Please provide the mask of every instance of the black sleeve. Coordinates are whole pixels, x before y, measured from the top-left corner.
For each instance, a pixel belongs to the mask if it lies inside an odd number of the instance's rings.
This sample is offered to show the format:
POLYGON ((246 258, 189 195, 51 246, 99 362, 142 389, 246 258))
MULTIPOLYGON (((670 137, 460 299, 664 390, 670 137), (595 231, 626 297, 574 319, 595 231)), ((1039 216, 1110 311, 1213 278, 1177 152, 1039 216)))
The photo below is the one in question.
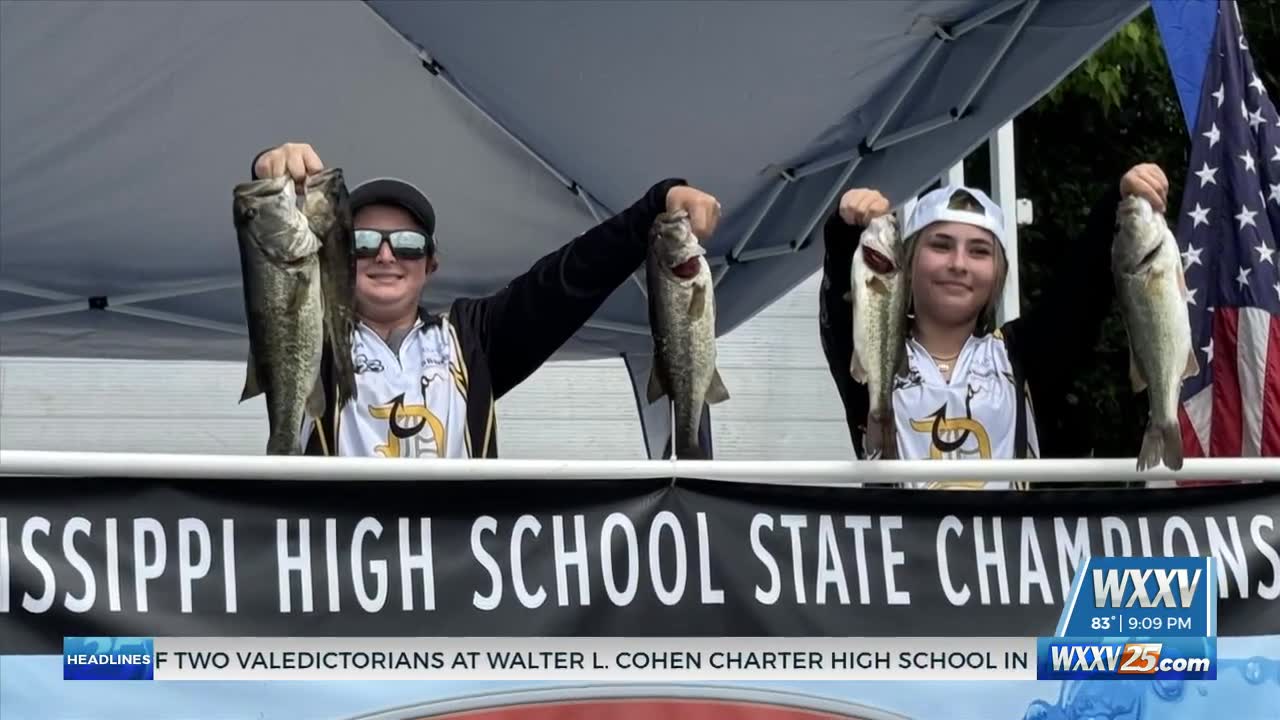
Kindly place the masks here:
MULTIPOLYGON (((1066 395, 1079 374, 1093 367, 1100 332, 1113 303, 1115 292, 1112 276, 1110 255, 1114 230, 1116 209, 1120 200, 1119 188, 1114 186, 1095 203, 1081 236, 1064 245, 1061 265, 1054 270, 1035 308, 1029 313, 1007 324, 1004 328, 1010 351, 1023 366, 1037 416, 1056 416, 1063 408, 1066 395)), ((1054 448, 1042 448, 1042 456, 1054 457, 1054 448)), ((1039 428, 1042 447, 1046 443, 1046 428, 1039 428)))
POLYGON ((864 228, 846 224, 837 212, 833 212, 824 227, 824 253, 822 285, 819 294, 820 311, 819 330, 824 354, 844 408, 851 441, 857 457, 863 458, 863 437, 869 409, 869 396, 866 386, 853 380, 849 372, 853 350, 852 319, 852 305, 845 297, 850 291, 850 271, 853 255, 864 228))
POLYGON ((260 179, 256 174, 256 165, 259 158, 271 150, 273 148, 267 148, 255 155, 251 163, 250 172, 251 181, 260 179))
POLYGON ((541 366, 578 330, 645 259, 649 231, 657 215, 664 211, 668 189, 686 183, 680 179, 667 179, 655 185, 635 204, 537 261, 531 269, 491 296, 477 299, 462 299, 455 303, 452 311, 455 321, 467 327, 471 336, 481 343, 488 361, 494 397, 502 397, 541 366))

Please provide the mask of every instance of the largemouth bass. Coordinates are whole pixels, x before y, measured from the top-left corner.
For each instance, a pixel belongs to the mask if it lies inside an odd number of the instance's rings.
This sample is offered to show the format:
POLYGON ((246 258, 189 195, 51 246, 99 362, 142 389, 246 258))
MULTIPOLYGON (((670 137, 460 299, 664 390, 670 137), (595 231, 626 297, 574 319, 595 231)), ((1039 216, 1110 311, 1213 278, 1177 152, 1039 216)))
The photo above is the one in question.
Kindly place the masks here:
POLYGON ((353 355, 355 260, 352 249, 353 239, 352 216, 348 193, 341 168, 332 168, 307 177, 303 211, 312 230, 320 242, 320 274, 323 299, 325 333, 332 357, 339 410, 357 396, 353 355))
POLYGON ((705 459, 698 440, 703 405, 720 403, 730 398, 716 367, 714 286, 704 249, 693 234, 687 213, 659 214, 652 227, 646 268, 650 324, 654 343, 653 364, 647 392, 650 404, 666 394, 674 406, 673 444, 676 458, 705 459))
POLYGON ((325 406, 324 390, 319 381, 324 334, 324 315, 319 257, 320 243, 297 204, 294 181, 286 176, 243 183, 234 188, 234 220, 238 237, 250 347, 243 400, 265 392, 270 435, 266 453, 274 455, 301 454, 301 433, 305 412, 320 418, 325 406))
POLYGON ((873 219, 862 234, 851 265, 851 293, 853 324, 853 349, 850 372, 854 380, 867 385, 870 405, 866 437, 867 457, 894 458, 897 454, 892 398, 895 377, 905 358, 907 293, 903 270, 902 244, 895 217, 890 214, 873 219))
POLYGON ((1129 339, 1131 362, 1130 373, 1135 393, 1148 390, 1149 416, 1137 462, 1137 470, 1145 470, 1161 462, 1170 469, 1180 470, 1184 461, 1177 413, 1183 379, 1199 374, 1199 366, 1193 350, 1187 303, 1188 294, 1182 265, 1176 242, 1163 216, 1155 212, 1147 200, 1135 196, 1124 199, 1118 207, 1116 229, 1112 250, 1112 266, 1119 302, 1129 339))

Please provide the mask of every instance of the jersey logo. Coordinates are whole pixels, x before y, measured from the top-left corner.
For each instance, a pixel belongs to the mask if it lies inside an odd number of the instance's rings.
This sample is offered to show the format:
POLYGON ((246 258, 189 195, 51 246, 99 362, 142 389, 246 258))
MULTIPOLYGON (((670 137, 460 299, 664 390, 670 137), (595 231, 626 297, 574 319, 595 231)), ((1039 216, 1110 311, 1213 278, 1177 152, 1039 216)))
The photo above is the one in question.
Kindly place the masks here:
POLYGON ((357 374, 362 374, 366 372, 384 372, 384 366, 383 362, 375 358, 369 358, 365 353, 358 353, 355 358, 355 363, 354 372, 357 374))
POLYGON ((447 434, 443 422, 423 404, 404 404, 404 393, 400 393, 389 404, 368 406, 370 416, 388 421, 386 443, 374 447, 376 455, 389 458, 419 457, 431 451, 433 444, 436 457, 444 458, 447 448, 447 434), (421 432, 427 428, 431 434, 425 438, 421 432))
POLYGON ((980 392, 970 384, 966 396, 964 417, 947 417, 945 403, 930 415, 910 421, 911 428, 917 432, 930 434, 930 459, 973 457, 988 459, 992 457, 991 445, 989 433, 982 423, 972 417, 971 400, 980 392), (967 450, 963 449, 967 446, 972 446, 967 450))

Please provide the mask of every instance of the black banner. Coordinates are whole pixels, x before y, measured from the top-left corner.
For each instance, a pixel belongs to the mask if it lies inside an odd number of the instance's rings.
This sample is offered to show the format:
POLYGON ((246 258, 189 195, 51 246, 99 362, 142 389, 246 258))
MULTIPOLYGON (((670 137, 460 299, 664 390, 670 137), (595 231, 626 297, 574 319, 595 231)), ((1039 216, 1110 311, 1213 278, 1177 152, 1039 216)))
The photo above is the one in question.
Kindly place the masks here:
POLYGON ((968 492, 802 488, 699 481, 349 482, 173 481, 6 477, 0 507, 0 653, 60 653, 62 636, 1034 636, 1051 634, 1076 568, 1087 555, 1214 555, 1219 563, 1219 635, 1280 635, 1280 485, 1262 484, 1170 490, 968 492))

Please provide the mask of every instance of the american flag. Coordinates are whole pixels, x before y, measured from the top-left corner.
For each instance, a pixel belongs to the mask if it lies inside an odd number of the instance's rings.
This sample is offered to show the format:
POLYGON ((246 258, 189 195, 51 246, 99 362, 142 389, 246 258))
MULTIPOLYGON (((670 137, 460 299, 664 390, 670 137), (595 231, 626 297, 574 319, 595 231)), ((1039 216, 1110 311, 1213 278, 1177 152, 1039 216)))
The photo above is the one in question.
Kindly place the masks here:
POLYGON ((1280 116, 1255 70, 1234 2, 1220 2, 1216 30, 1205 72, 1189 168, 1176 235, 1182 255, 1188 289, 1192 338, 1201 372, 1184 383, 1179 417, 1186 457, 1276 456, 1280 454, 1280 278, 1277 268, 1276 239, 1280 224, 1280 116))

